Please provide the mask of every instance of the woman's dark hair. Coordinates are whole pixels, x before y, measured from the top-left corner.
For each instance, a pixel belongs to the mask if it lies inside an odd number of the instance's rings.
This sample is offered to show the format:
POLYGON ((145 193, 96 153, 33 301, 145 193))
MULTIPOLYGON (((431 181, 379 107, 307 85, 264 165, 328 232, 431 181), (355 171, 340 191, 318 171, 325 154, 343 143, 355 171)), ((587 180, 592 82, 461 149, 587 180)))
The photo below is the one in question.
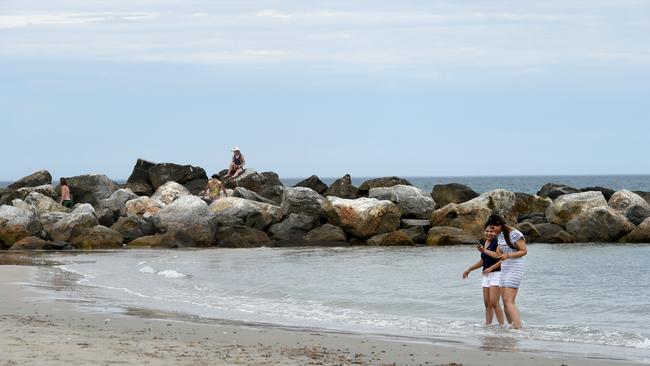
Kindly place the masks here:
POLYGON ((64 178, 60 178, 60 185, 66 185, 67 187, 68 183, 67 185, 67 180, 64 178))
POLYGON ((508 246, 512 249, 519 249, 516 245, 511 242, 510 233, 510 228, 507 223, 503 217, 499 215, 494 214, 489 216, 486 222, 485 227, 490 226, 500 226, 505 240, 508 246))
POLYGON ((218 174, 214 174, 210 177, 212 178, 215 179, 213 178, 219 179, 219 175, 218 174))

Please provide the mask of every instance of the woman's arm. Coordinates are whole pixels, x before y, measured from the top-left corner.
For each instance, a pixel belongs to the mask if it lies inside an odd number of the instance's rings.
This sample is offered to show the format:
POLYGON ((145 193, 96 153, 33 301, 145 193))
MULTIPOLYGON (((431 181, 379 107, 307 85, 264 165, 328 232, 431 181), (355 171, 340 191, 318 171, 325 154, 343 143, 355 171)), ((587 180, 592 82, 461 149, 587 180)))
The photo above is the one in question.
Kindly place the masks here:
POLYGON ((480 251, 491 257, 495 259, 500 259, 501 257, 500 248, 499 250, 498 246, 496 251, 491 251, 487 249, 481 249, 480 251))
POLYGON ((481 260, 479 260, 479 261, 470 267, 463 273, 463 277, 464 279, 468 277, 470 272, 479 268, 483 265, 483 261, 481 260))
POLYGON ((240 167, 243 167, 246 163, 246 162, 245 158, 243 154, 239 155, 241 156, 241 162, 240 167))
POLYGON ((484 275, 492 272, 501 266, 501 261, 498 261, 498 262, 484 270, 483 269, 483 273, 484 275))
POLYGON ((224 195, 224 197, 228 197, 227 194, 227 192, 224 186, 222 184, 221 189, 223 191, 224 195))
POLYGON ((527 255, 527 248, 526 243, 524 239, 521 239, 515 243, 517 248, 515 252, 507 254, 503 254, 501 257, 502 260, 510 258, 510 259, 523 257, 523 256, 527 255))

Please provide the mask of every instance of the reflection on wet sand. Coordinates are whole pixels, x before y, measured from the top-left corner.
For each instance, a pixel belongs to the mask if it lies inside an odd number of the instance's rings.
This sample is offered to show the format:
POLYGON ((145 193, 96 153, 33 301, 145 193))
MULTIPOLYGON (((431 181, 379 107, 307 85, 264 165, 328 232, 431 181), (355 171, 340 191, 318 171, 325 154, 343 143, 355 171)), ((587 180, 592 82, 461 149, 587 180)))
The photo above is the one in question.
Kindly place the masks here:
POLYGON ((480 338, 481 343, 480 347, 482 350, 491 351, 505 351, 514 352, 519 351, 519 341, 517 338, 509 337, 485 336, 480 338))

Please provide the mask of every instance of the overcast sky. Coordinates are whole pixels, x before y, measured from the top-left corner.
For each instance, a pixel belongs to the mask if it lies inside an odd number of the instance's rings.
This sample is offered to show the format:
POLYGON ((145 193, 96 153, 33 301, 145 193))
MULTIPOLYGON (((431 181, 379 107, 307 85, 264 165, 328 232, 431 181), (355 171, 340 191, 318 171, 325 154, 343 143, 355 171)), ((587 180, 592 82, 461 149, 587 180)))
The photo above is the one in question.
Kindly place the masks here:
POLYGON ((252 169, 277 171, 282 177, 323 176, 415 176, 597 174, 650 174, 648 139, 650 129, 650 2, 642 0, 452 1, 186 1, 0 0, 0 120, 2 137, 0 180, 14 180, 39 169, 49 169, 55 178, 101 171, 114 179, 127 178, 137 158, 202 166, 209 174, 227 166, 232 145, 240 145, 252 169))

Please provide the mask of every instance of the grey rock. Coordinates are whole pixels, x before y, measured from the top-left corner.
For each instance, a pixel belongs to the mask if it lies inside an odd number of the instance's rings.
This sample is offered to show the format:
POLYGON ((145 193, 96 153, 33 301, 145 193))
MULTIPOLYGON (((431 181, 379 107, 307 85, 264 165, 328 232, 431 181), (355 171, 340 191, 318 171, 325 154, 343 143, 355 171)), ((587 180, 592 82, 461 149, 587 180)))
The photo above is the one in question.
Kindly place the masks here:
POLYGON ((212 245, 214 241, 216 228, 217 224, 214 215, 205 202, 196 196, 184 196, 179 198, 172 203, 164 207, 153 216, 152 221, 157 232, 160 233, 171 233, 189 238, 185 242, 189 241, 191 245, 204 247, 212 245))
POLYGON ((413 227, 402 229, 400 231, 406 234, 414 243, 418 244, 422 244, 426 242, 427 238, 427 231, 424 226, 413 226, 413 227))
POLYGON ((640 224, 629 233, 620 239, 619 242, 624 243, 645 243, 650 244, 650 218, 648 218, 640 224))
MULTIPOLYGON (((67 178, 67 182, 71 192, 72 198, 75 203, 88 203, 94 206, 101 200, 109 197, 115 191, 120 188, 116 183, 110 180, 107 176, 98 174, 88 174, 67 178)), ((60 192, 60 187, 57 187, 55 191, 60 192)))
POLYGON ((162 185, 157 188, 155 193, 151 197, 152 200, 159 201, 165 204, 170 204, 176 200, 182 197, 190 195, 190 191, 180 184, 174 181, 168 181, 162 185))
POLYGON ((272 205, 276 205, 275 202, 265 198, 254 192, 243 187, 236 187, 233 191, 232 196, 242 198, 253 201, 260 202, 272 205))
POLYGON ((84 204, 78 204, 74 206, 72 211, 70 212, 73 214, 87 213, 96 216, 96 211, 93 206, 87 203, 82 203, 84 204))
POLYGON ((52 199, 57 199, 57 194, 53 186, 48 184, 49 185, 44 185, 33 187, 27 187, 21 188, 15 191, 16 196, 21 199, 25 200, 27 196, 33 192, 41 194, 52 199))
POLYGON ((71 210, 64 206, 59 204, 49 197, 39 193, 33 190, 25 199, 25 203, 33 206, 37 213, 44 212, 70 212, 71 210))
MULTIPOLYGON (((614 242, 630 232, 634 229, 634 225, 624 216, 608 206, 592 208, 583 212, 578 216, 567 223, 566 228, 568 232, 575 236, 577 242, 614 242)), ((598 194, 603 195, 599 191, 598 194)))
POLYGON ((327 218, 330 223, 340 227, 347 233, 360 239, 365 239, 380 234, 390 232, 397 230, 400 224, 400 210, 396 205, 389 201, 382 201, 371 198, 361 198, 353 200, 334 197, 327 197, 323 202, 323 208, 327 218))
POLYGON ((643 198, 649 203, 650 203, 650 192, 638 191, 632 191, 643 198))
POLYGON ((150 162, 143 159, 138 159, 136 162, 132 172, 127 181, 126 187, 132 190, 132 192, 140 196, 144 195, 149 196, 154 192, 153 184, 151 182, 149 178, 149 169, 156 165, 156 163, 150 162))
POLYGON ((392 187, 398 185, 412 186, 411 182, 405 179, 394 176, 389 177, 384 177, 376 178, 365 181, 359 186, 359 190, 358 194, 361 196, 368 196, 370 190, 374 188, 385 187, 392 187))
POLYGON ((460 204, 461 203, 466 202, 479 196, 479 194, 467 186, 457 183, 450 183, 452 184, 436 185, 434 186, 431 194, 438 207, 443 207, 450 203, 460 204))
POLYGON ((546 197, 550 198, 554 200, 559 197, 563 195, 577 193, 581 192, 579 190, 573 187, 568 186, 564 184, 548 183, 541 187, 541 188, 537 193, 538 196, 546 197))
POLYGON ((271 241, 265 232, 252 228, 244 226, 231 226, 227 227, 218 227, 216 231, 216 245, 220 247, 253 247, 268 246, 271 242, 271 241))
POLYGON ((543 223, 535 225, 535 228, 539 234, 539 238, 536 239, 536 242, 553 244, 562 243, 575 243, 575 237, 566 231, 559 225, 547 223, 543 223))
POLYGON ((96 225, 72 239, 72 244, 78 249, 88 250, 97 249, 113 249, 122 247, 123 239, 122 235, 115 230, 100 225, 96 225))
POLYGON ((358 197, 358 188, 352 185, 351 178, 349 174, 347 174, 334 182, 327 190, 324 194, 325 197, 332 196, 347 199, 354 199, 358 197))
POLYGON ((454 227, 448 227, 441 226, 437 227, 433 227, 429 230, 426 242, 429 245, 443 245, 466 244, 474 244, 478 243, 478 237, 466 232, 462 229, 454 227))
POLYGON ((120 216, 126 216, 126 202, 135 199, 140 198, 129 189, 125 189, 119 189, 113 193, 106 199, 100 201, 97 205, 97 214, 100 224, 107 226, 110 226, 118 220, 120 216))
POLYGON ((616 211, 625 216, 633 223, 637 225, 644 221, 646 218, 650 217, 650 203, 640 196, 628 190, 621 190, 614 193, 611 197, 608 203, 610 207, 614 208, 616 211))
POLYGON ((99 224, 94 214, 86 212, 74 212, 69 214, 58 221, 51 227, 50 232, 52 239, 56 241, 72 242, 87 230, 99 224))
POLYGON ((415 243, 405 232, 401 231, 395 231, 393 232, 385 233, 376 235, 372 237, 366 241, 366 245, 383 246, 413 246, 415 243))
POLYGON ((546 211, 548 207, 552 202, 551 198, 533 195, 522 193, 515 193, 516 200, 514 210, 514 216, 516 216, 517 220, 521 221, 527 217, 531 216, 538 215, 544 216, 546 211))
POLYGON ((283 215, 280 207, 268 204, 236 197, 226 197, 213 201, 208 208, 216 215, 216 220, 223 225, 240 225, 247 222, 251 227, 255 227, 259 229, 266 228, 282 220, 283 215))
POLYGON ((269 233, 271 234, 271 238, 277 240, 301 241, 305 236, 314 226, 315 222, 315 218, 311 216, 300 214, 291 213, 284 221, 273 225, 269 228, 269 233))
POLYGON ((436 204, 429 194, 419 188, 408 185, 394 185, 389 187, 383 187, 371 188, 368 194, 370 198, 375 198, 381 200, 389 200, 398 206, 401 212, 402 218, 428 219, 436 208, 436 204))
POLYGON ((155 230, 151 220, 145 218, 139 215, 131 215, 127 217, 120 217, 116 223, 111 226, 111 229, 115 230, 121 234, 126 244, 138 238, 154 234, 155 230))
POLYGON ((607 206, 607 202, 601 192, 587 192, 568 194, 562 195, 556 198, 546 211, 546 217, 549 223, 552 223, 564 226, 570 221, 577 217, 581 214, 593 208, 607 206))
MULTIPOLYGON (((265 198, 270 200, 279 205, 281 201, 284 187, 277 174, 272 172, 268 172, 258 173, 254 170, 250 169, 246 169, 238 178, 224 180, 224 184, 227 188, 234 189, 237 187, 242 187, 254 192, 265 198)), ((223 177, 222 173, 225 175, 225 172, 219 172, 223 177)))
POLYGON ((16 190, 20 188, 27 187, 34 187, 44 185, 52 185, 52 177, 50 173, 46 170, 41 170, 22 178, 6 187, 9 189, 16 190))
POLYGON ((305 235, 304 240, 310 242, 346 242, 346 237, 345 232, 341 228, 327 223, 322 226, 314 229, 310 231, 305 235))
POLYGON ((180 165, 172 163, 159 163, 148 169, 148 176, 153 188, 157 190, 161 186, 168 182, 175 182, 181 184, 181 185, 199 179, 204 181, 203 188, 207 182, 207 175, 204 169, 200 167, 188 165, 180 165))
POLYGON ((321 195, 325 193, 328 187, 325 183, 320 180, 318 176, 313 175, 308 178, 304 180, 297 183, 294 187, 304 187, 309 188, 321 195))
POLYGON ((312 189, 304 187, 296 187, 292 188, 285 188, 281 204, 282 213, 285 217, 293 213, 305 215, 317 218, 324 216, 324 212, 322 206, 324 198, 312 189))
POLYGON ((608 201, 615 192, 614 190, 608 188, 596 186, 597 187, 589 187, 581 188, 580 191, 582 192, 597 191, 601 192, 607 201, 608 201))

